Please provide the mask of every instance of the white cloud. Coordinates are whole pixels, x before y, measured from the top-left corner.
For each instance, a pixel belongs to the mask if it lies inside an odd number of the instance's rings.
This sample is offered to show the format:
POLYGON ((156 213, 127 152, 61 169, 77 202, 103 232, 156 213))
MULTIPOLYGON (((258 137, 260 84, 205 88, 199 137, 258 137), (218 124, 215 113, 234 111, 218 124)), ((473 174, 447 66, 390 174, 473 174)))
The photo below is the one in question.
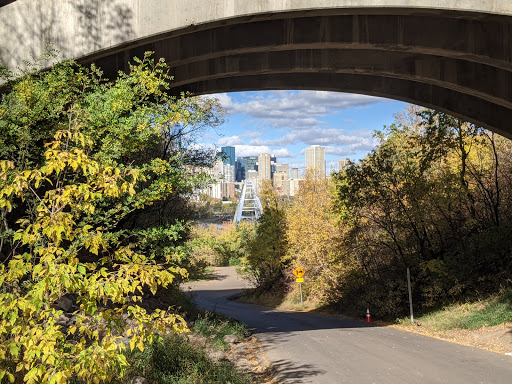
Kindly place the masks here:
POLYGON ((344 147, 338 147, 327 146, 325 149, 326 154, 334 155, 339 156, 348 156, 354 154, 354 151, 348 148, 344 147))
POLYGON ((247 132, 241 135, 241 137, 248 138, 255 138, 260 137, 262 136, 262 132, 250 131, 247 132))
POLYGON ((279 138, 270 140, 254 139, 250 141, 250 145, 284 146, 303 143, 307 146, 314 145, 320 145, 324 146, 333 145, 359 145, 368 142, 369 133, 366 134, 366 137, 361 135, 344 135, 341 130, 335 129, 316 129, 314 128, 309 130, 293 132, 279 138))
POLYGON ((203 96, 201 97, 208 98, 212 98, 212 97, 216 98, 223 107, 229 111, 230 110, 234 107, 234 105, 231 98, 228 94, 224 93, 220 93, 210 96, 203 96))
POLYGON ((270 153, 271 151, 269 147, 268 146, 248 145, 235 145, 235 153, 236 157, 257 156, 262 153, 270 153))
POLYGON ((243 141, 240 136, 233 136, 229 137, 221 137, 218 141, 218 145, 223 146, 232 146, 239 145, 243 144, 243 141))
POLYGON ((288 158, 286 159, 294 158, 297 156, 289 152, 289 150, 285 148, 280 148, 282 149, 273 150, 272 153, 273 154, 278 158, 278 163, 280 158, 288 158))
MULTIPOLYGON (((361 114, 367 114, 366 108, 373 104, 389 101, 384 99, 362 95, 319 91, 274 91, 270 92, 225 93, 214 95, 224 107, 235 123, 230 123, 228 136, 217 139, 217 146, 235 146, 237 157, 256 156, 262 153, 270 153, 276 155, 279 163, 293 163, 298 167, 304 168, 304 149, 311 145, 320 145, 326 148, 326 160, 337 166, 337 159, 347 157, 362 157, 378 145, 370 130, 372 124, 365 123, 365 128, 359 125, 357 113, 353 113, 353 109, 359 109, 361 114), (341 113, 350 108, 352 113, 341 113), (355 121, 349 118, 355 116, 355 121)), ((365 121, 372 120, 365 116, 365 121)))
POLYGON ((296 130, 302 130, 325 125, 320 119, 332 113, 349 108, 362 108, 374 103, 383 102, 385 99, 362 95, 321 91, 272 91, 259 94, 257 97, 249 97, 242 95, 240 101, 234 101, 232 97, 225 93, 215 95, 230 114, 245 114, 262 121, 274 127, 296 130))
POLYGON ((364 151, 368 152, 372 150, 376 147, 378 143, 375 139, 370 139, 372 140, 364 140, 358 143, 357 143, 350 145, 350 149, 354 151, 364 151))
POLYGON ((278 149, 271 149, 267 146, 253 145, 235 145, 235 151, 236 157, 254 156, 258 156, 259 154, 266 153, 272 154, 280 158, 293 158, 296 156, 290 153, 288 149, 284 148, 278 149))
POLYGON ((216 150, 217 148, 217 146, 211 143, 193 143, 189 148, 189 149, 194 150, 207 150, 205 151, 216 150))

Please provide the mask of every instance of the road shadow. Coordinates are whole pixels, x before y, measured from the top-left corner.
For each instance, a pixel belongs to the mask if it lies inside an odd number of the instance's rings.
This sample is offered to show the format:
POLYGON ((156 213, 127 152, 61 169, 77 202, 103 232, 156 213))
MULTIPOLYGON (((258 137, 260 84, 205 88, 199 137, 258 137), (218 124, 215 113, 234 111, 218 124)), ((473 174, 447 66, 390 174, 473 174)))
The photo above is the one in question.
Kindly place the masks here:
MULTIPOLYGON (((217 300, 211 302, 222 301, 230 301, 229 297, 236 297, 240 295, 240 289, 228 289, 220 291, 202 291, 192 288, 189 284, 182 286, 181 290, 185 293, 192 299, 199 297, 209 300, 217 300)), ((190 285, 195 285, 199 283, 193 283, 190 285)), ((208 282, 198 282, 203 284, 208 282)))
POLYGON ((249 304, 244 304, 228 300, 230 296, 240 294, 240 289, 211 290, 205 289, 196 289, 191 292, 193 298, 201 309, 218 312, 236 319, 246 324, 252 333, 287 333, 331 329, 349 329, 379 327, 377 323, 367 323, 361 320, 350 319, 335 315, 328 315, 306 312, 296 312, 279 310, 272 308, 249 304))
POLYGON ((253 304, 245 304, 230 300, 244 292, 244 287, 247 287, 247 283, 238 279, 236 273, 229 268, 216 268, 215 273, 217 278, 210 282, 186 284, 182 286, 182 291, 187 292, 200 309, 221 313, 245 323, 253 333, 268 334, 282 333, 284 334, 296 332, 332 329, 352 329, 378 327, 378 324, 365 322, 363 317, 359 320, 351 319, 336 315, 329 315, 316 313, 287 311, 253 304))
POLYGON ((272 363, 272 366, 271 370, 272 374, 272 378, 281 381, 286 380, 288 383, 290 380, 294 380, 294 382, 300 382, 300 378, 301 379, 309 378, 325 374, 327 372, 324 370, 318 369, 312 364, 293 364, 292 362, 284 360, 279 360, 272 363))
POLYGON ((228 275, 222 274, 217 274, 215 278, 217 280, 226 280, 228 277, 228 275))

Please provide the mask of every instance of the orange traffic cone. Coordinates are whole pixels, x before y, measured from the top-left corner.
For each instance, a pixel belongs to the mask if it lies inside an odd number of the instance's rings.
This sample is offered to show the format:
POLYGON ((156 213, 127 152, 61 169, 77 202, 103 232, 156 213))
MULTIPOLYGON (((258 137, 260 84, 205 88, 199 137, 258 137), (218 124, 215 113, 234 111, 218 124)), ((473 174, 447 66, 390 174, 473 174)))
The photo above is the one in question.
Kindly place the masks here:
POLYGON ((371 323, 372 322, 370 312, 368 307, 367 309, 366 318, 366 322, 369 323, 371 323))

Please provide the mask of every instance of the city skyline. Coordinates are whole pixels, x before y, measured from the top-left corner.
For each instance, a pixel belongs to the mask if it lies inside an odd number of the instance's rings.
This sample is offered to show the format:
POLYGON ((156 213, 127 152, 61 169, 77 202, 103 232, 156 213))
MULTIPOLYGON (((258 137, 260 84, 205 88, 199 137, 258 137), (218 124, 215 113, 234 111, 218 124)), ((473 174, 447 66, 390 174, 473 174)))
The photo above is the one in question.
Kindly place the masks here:
MULTIPOLYGON (((235 148, 230 146, 221 148, 217 154, 222 154, 219 160, 222 167, 221 173, 225 182, 239 182, 249 178, 247 172, 255 172, 252 178, 256 177, 261 180, 272 180, 275 173, 286 174, 289 179, 301 179, 306 169, 313 168, 320 171, 323 177, 328 177, 331 172, 327 172, 325 158, 325 147, 316 145, 305 148, 304 154, 306 167, 302 170, 296 167, 292 168, 289 163, 279 163, 274 154, 268 153, 261 153, 256 156, 237 156, 235 148), (235 164, 231 167, 231 159, 235 158, 235 164)), ((343 169, 352 161, 347 158, 340 158, 338 161, 340 171, 343 169)))
MULTIPOLYGON (((283 172, 284 168, 282 166, 286 167, 288 173, 291 175, 293 171, 299 170, 301 175, 305 172, 308 167, 308 157, 307 150, 315 147, 323 149, 322 160, 325 165, 325 169, 324 176, 328 176, 331 171, 336 171, 343 170, 352 160, 346 157, 340 158, 336 161, 338 165, 337 169, 332 168, 327 170, 327 164, 325 160, 325 147, 316 145, 304 148, 303 152, 305 164, 303 167, 292 167, 292 165, 288 163, 280 163, 277 156, 272 153, 260 153, 255 156, 238 156, 236 153, 236 148, 229 146, 219 148, 217 153, 219 154, 223 153, 222 157, 223 173, 226 169, 226 165, 230 165, 232 164, 230 160, 234 157, 234 171, 237 176, 240 173, 242 168, 245 172, 248 167, 251 170, 258 169, 258 165, 260 161, 260 156, 265 154, 265 164, 268 164, 268 170, 272 166, 274 167, 276 172, 283 172), (229 155, 227 155, 226 148, 230 149, 229 155), (247 162, 251 163, 247 168, 246 164, 247 162)), ((246 178, 243 172, 241 177, 236 176, 237 182, 246 178)), ((313 163, 317 164, 313 159, 313 163)), ((269 179, 267 176, 265 179, 269 179)))
POLYGON ((215 198, 229 199, 235 196, 235 183, 247 179, 257 181, 261 179, 271 180, 277 191, 284 195, 294 196, 299 190, 306 167, 306 150, 313 146, 322 147, 323 161, 326 176, 363 158, 377 145, 377 141, 373 136, 374 131, 379 130, 394 123, 395 115, 404 111, 406 103, 361 95, 314 91, 264 91, 260 92, 245 92, 214 95, 226 110, 226 123, 207 131, 203 136, 199 146, 216 149, 224 154, 220 163, 210 173, 218 183, 210 185, 206 193, 215 198), (265 172, 258 171, 258 163, 264 164, 265 172))
POLYGON ((305 169, 305 149, 312 145, 320 145, 325 147, 326 173, 338 169, 339 160, 345 158, 355 162, 364 157, 376 146, 377 142, 373 135, 374 130, 382 130, 384 125, 391 125, 394 120, 394 114, 402 112, 408 104, 396 101, 362 95, 319 91, 260 91, 219 94, 215 95, 227 112, 227 122, 204 135, 202 145, 218 148, 228 146, 236 147, 236 157, 257 156, 261 153, 270 153, 275 155, 278 163, 287 163, 293 168, 305 169))
MULTIPOLYGON (((198 193, 206 194, 213 198, 226 200, 235 198, 240 190, 243 181, 248 180, 255 182, 254 187, 258 190, 266 181, 270 181, 275 191, 279 194, 285 196, 295 196, 304 182, 303 173, 297 168, 292 168, 286 163, 279 163, 276 157, 269 153, 261 153, 257 156, 236 156, 236 149, 231 146, 224 146, 218 152, 218 156, 212 167, 208 171, 214 182, 205 185, 198 193)), ((325 161, 325 147, 316 145, 305 148, 305 161, 306 167, 313 170, 317 176, 329 178, 330 174, 326 174, 325 161)), ((339 160, 340 167, 350 163, 349 159, 345 158, 339 160)))

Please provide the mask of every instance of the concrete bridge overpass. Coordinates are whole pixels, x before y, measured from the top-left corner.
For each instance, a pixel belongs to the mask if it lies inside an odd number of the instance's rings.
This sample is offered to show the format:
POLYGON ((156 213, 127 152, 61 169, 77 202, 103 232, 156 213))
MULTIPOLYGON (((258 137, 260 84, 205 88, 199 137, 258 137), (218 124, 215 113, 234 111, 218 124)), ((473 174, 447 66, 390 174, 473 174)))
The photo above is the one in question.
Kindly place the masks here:
POLYGON ((126 70, 128 60, 149 50, 155 51, 157 57, 164 57, 172 67, 175 80, 173 92, 187 90, 200 94, 230 91, 282 89, 312 89, 351 92, 393 98, 441 110, 488 128, 512 138, 512 1, 506 0, 113 0, 0 0, 0 64, 13 68, 40 55, 48 44, 60 51, 62 58, 74 58, 83 63, 97 62, 110 78, 119 70, 126 70))

